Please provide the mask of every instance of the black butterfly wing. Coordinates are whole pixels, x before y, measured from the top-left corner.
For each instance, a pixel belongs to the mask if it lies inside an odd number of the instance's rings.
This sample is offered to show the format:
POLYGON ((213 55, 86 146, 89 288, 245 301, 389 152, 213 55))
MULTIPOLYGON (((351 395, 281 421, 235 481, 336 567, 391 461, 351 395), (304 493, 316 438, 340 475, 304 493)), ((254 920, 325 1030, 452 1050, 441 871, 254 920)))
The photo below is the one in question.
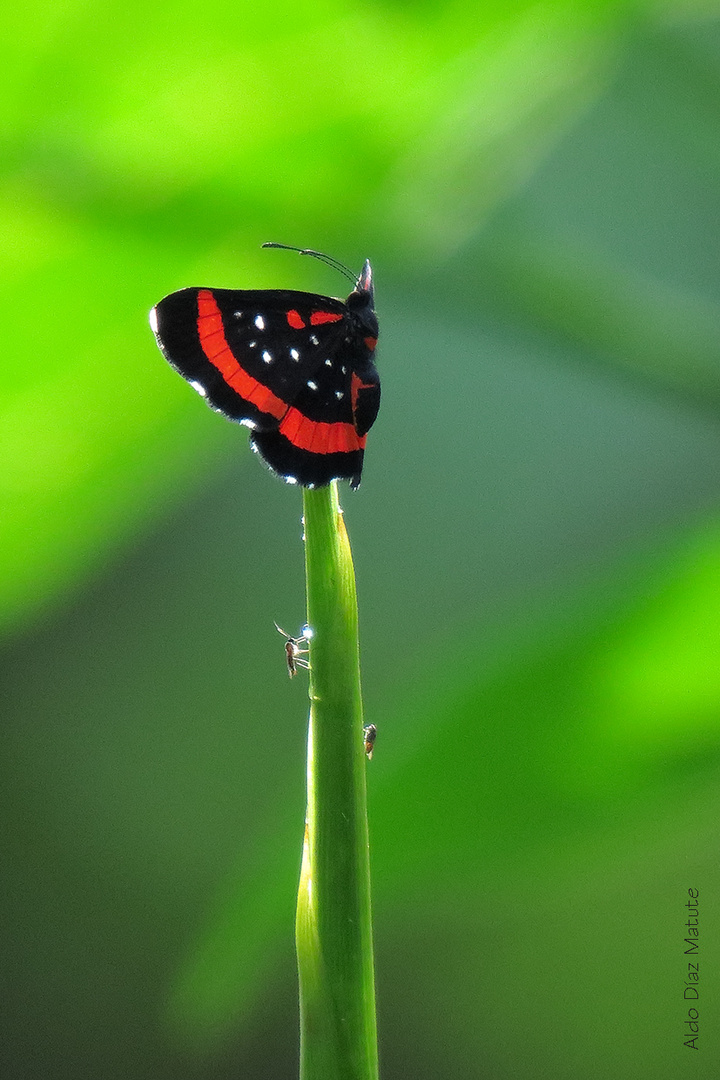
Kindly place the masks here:
POLYGON ((361 476, 366 435, 377 414, 380 397, 379 378, 372 362, 377 332, 371 290, 352 293, 353 311, 340 299, 290 290, 234 290, 187 288, 166 296, 151 312, 151 324, 161 350, 171 365, 203 396, 212 408, 252 429, 251 445, 272 469, 289 481, 309 487, 323 486, 335 478, 347 478, 357 488, 361 476))
POLYGON ((160 347, 168 362, 204 397, 210 406, 230 419, 262 432, 276 430, 294 401, 329 357, 334 356, 348 331, 348 307, 338 299, 290 290, 232 290, 187 288, 168 295, 151 312, 151 324, 160 347))
POLYGON ((357 488, 361 478, 367 431, 377 415, 380 399, 379 377, 369 357, 358 358, 358 341, 351 335, 339 342, 336 353, 325 357, 322 365, 304 385, 276 430, 252 432, 251 443, 274 471, 291 481, 307 487, 321 487, 335 479, 348 479, 353 488, 357 488))

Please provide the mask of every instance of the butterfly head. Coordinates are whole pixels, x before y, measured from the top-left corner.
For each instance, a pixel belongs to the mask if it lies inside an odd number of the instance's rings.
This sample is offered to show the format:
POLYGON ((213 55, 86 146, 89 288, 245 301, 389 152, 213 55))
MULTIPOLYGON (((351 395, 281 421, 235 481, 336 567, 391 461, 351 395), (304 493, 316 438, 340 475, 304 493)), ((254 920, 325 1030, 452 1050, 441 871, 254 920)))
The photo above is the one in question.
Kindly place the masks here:
POLYGON ((354 290, 348 297, 346 303, 360 334, 365 346, 370 353, 374 352, 378 336, 378 322, 374 307, 374 292, 372 280, 372 270, 369 260, 366 260, 354 290))

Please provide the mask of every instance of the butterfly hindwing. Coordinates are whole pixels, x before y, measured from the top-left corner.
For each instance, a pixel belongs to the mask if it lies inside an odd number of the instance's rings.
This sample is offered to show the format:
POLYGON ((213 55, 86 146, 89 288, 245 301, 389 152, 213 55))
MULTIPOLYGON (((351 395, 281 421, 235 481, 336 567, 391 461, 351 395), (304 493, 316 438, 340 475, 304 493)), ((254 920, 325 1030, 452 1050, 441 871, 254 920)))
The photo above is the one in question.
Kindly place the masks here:
POLYGON ((352 352, 344 342, 336 355, 324 361, 323 366, 303 388, 276 431, 254 431, 250 441, 274 470, 304 486, 321 486, 338 477, 348 478, 353 488, 359 486, 367 432, 359 428, 356 419, 356 408, 374 419, 378 409, 380 396, 379 379, 372 363, 367 362, 362 366, 363 376, 359 376, 352 364, 352 352))

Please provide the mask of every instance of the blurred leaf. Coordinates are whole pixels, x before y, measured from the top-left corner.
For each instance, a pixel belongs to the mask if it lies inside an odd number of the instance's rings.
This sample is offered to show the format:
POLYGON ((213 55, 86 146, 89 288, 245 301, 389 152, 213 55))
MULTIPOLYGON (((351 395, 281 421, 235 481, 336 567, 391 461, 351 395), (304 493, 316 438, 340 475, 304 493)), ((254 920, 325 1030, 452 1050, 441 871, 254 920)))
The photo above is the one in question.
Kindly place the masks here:
POLYGON ((716 409, 720 402, 720 306, 695 293, 642 277, 634 269, 612 264, 596 250, 564 246, 555 238, 537 238, 526 234, 521 242, 505 235, 501 249, 488 252, 488 292, 484 303, 494 302, 496 311, 511 307, 549 333, 553 340, 565 338, 590 358, 603 361, 699 404, 716 409))
MULTIPOLYGON (((606 87, 623 52, 625 31, 634 6, 611 2, 570 3, 530 5, 485 27, 477 44, 458 56, 454 64, 440 73, 445 109, 436 117, 428 115, 426 129, 399 162, 391 181, 395 190, 389 222, 401 247, 413 242, 424 255, 447 254, 482 228, 490 214, 526 183, 553 145, 606 87)), ((438 84, 431 84, 431 93, 438 93, 438 84)))

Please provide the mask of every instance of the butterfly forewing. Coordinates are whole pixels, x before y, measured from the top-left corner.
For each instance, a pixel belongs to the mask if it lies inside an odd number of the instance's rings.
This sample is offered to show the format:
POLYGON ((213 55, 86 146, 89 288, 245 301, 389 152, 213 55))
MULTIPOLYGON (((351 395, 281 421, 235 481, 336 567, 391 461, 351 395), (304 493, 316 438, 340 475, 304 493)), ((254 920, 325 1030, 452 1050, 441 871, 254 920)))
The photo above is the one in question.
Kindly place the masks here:
POLYGON ((158 342, 169 363, 205 397, 210 405, 232 419, 266 431, 277 427, 288 406, 341 338, 345 306, 338 300, 290 290, 208 290, 187 288, 166 296, 155 308, 158 342), (309 320, 318 309, 319 301, 338 321, 312 325, 309 320))

